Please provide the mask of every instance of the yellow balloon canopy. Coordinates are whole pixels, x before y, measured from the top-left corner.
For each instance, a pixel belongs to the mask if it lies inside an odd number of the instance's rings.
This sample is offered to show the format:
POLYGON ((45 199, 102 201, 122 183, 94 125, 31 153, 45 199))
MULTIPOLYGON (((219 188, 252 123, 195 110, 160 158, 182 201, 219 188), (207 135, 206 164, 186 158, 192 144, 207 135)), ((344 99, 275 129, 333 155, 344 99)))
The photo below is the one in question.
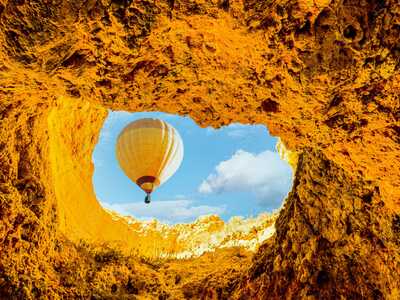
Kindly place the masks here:
POLYGON ((177 170, 182 162, 184 150, 182 140, 177 130, 165 121, 157 119, 146 118, 134 121, 129 124, 123 129, 118 137, 116 147, 116 155, 120 165, 125 174, 143 190, 147 193, 145 202, 150 203, 150 194, 159 186, 168 180, 177 170))

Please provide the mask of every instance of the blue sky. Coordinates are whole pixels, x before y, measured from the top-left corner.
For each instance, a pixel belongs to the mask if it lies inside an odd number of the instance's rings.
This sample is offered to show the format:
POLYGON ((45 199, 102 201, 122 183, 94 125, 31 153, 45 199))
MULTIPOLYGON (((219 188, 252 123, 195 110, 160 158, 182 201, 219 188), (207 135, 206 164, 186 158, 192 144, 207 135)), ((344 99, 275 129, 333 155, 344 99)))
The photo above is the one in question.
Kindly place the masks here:
POLYGON ((255 216, 262 212, 278 209, 290 188, 292 172, 288 164, 280 159, 275 149, 276 138, 270 136, 265 126, 255 126, 235 124, 218 129, 208 128, 201 128, 189 118, 162 113, 142 113, 110 112, 101 132, 99 141, 93 155, 95 170, 93 180, 96 194, 102 205, 125 215, 130 215, 139 219, 150 219, 155 218, 167 223, 193 222, 199 215, 210 214, 218 214, 225 220, 237 215, 245 217, 255 216), (143 204, 144 192, 127 178, 119 166, 115 156, 115 145, 118 134, 131 121, 146 117, 159 118, 169 123, 179 131, 184 144, 184 159, 178 171, 164 184, 153 193, 151 205, 143 204))

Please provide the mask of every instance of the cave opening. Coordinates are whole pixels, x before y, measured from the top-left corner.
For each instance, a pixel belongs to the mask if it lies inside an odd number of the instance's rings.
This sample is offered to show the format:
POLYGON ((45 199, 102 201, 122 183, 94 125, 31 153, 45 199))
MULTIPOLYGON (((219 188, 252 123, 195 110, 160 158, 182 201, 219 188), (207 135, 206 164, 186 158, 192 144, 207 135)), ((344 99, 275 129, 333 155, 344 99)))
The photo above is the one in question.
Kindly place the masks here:
POLYGON ((274 221, 283 202, 291 188, 293 171, 282 153, 279 139, 270 135, 265 125, 246 125, 235 123, 216 129, 211 127, 201 128, 191 118, 159 112, 147 112, 131 113, 120 111, 110 111, 100 132, 98 143, 93 152, 94 171, 93 176, 93 184, 97 200, 112 215, 124 218, 129 223, 142 227, 151 224, 156 224, 170 231, 179 226, 187 228, 195 226, 189 244, 201 236, 203 245, 198 244, 189 246, 185 253, 175 253, 179 256, 185 257, 202 253, 220 247, 227 247, 227 242, 234 234, 238 235, 232 243, 243 243, 242 239, 251 240, 244 247, 253 250, 274 232, 274 221), (164 120, 173 126, 179 132, 184 144, 184 159, 178 171, 164 184, 155 191, 152 203, 146 205, 143 201, 144 192, 125 175, 118 164, 115 151, 117 138, 122 129, 131 122, 143 118, 152 118, 164 120), (204 240, 204 228, 208 228, 209 240, 204 240), (214 245, 204 245, 210 242, 214 245))
POLYGON ((399 140, 399 107, 400 83, 399 60, 400 1, 216 1, 34 1, 1 1, 0 8, 0 138, 0 299, 7 299, 270 299, 363 299, 400 299, 400 253, 399 216, 400 205, 399 140), (229 255, 217 251, 192 259, 161 265, 121 255, 114 249, 129 250, 139 246, 147 254, 156 242, 173 253, 186 251, 177 236, 164 234, 150 223, 145 237, 141 226, 103 209, 94 191, 92 153, 108 109, 132 111, 161 111, 188 115, 200 125, 217 127, 237 122, 245 124, 267 124, 272 135, 279 136, 287 147, 299 154, 293 187, 276 221, 276 232, 252 255, 234 252, 229 255), (121 247, 100 247, 105 243, 114 243, 121 247), (81 247, 83 239, 90 247, 81 247))

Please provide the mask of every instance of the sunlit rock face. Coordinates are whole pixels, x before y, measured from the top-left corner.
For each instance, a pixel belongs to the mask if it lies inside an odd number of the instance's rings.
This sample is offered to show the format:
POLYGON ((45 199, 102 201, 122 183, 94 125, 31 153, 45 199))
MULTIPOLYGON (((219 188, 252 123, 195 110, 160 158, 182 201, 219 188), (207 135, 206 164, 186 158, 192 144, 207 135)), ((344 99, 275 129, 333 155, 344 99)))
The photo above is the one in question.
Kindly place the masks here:
POLYGON ((400 284, 400 176, 399 172, 400 150, 400 80, 399 67, 400 5, 397 0, 379 1, 215 1, 186 0, 164 1, 15 1, 0 0, 0 293, 2 298, 119 298, 140 296, 159 299, 240 298, 399 298, 400 284), (276 232, 253 256, 242 249, 224 249, 185 261, 153 262, 131 254, 141 234, 133 234, 126 221, 114 218, 100 207, 93 192, 91 155, 108 108, 132 111, 160 111, 188 115, 201 125, 218 127, 233 122, 267 125, 271 133, 280 137, 285 147, 300 154, 293 189, 275 224, 276 232))
POLYGON ((261 214, 254 218, 243 219, 242 217, 234 217, 225 223, 218 215, 213 215, 201 216, 192 223, 188 223, 172 225, 164 224, 156 220, 145 221, 141 221, 129 216, 121 216, 117 213, 112 211, 108 211, 114 220, 126 223, 137 237, 135 248, 141 255, 149 257, 173 258, 186 259, 199 256, 207 252, 211 252, 217 249, 239 247, 254 252, 264 241, 272 236, 275 232, 274 223, 277 215, 261 214))

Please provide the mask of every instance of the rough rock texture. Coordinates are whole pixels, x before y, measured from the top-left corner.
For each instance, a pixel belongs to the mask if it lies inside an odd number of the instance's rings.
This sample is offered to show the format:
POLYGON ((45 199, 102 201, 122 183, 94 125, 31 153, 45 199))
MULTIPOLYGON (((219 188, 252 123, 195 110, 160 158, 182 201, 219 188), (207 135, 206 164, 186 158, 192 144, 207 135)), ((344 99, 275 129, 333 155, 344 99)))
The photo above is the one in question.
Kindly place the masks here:
POLYGON ((252 298, 278 298, 283 294, 289 297, 335 299, 345 298, 354 299, 372 299, 381 298, 396 299, 400 298, 399 281, 400 260, 399 245, 398 218, 391 219, 382 198, 379 187, 374 182, 367 182, 358 175, 352 175, 345 172, 319 152, 310 150, 301 155, 293 188, 276 223, 277 231, 275 236, 263 245, 255 256, 246 280, 241 285, 240 294, 252 298))
MULTIPOLYGON (((0 0, 0 293, 3 298, 97 297, 102 298, 143 296, 165 298, 277 298, 399 298, 400 282, 399 252, 400 248, 400 71, 400 5, 397 0, 354 0, 338 1, 320 0, 262 1, 258 0, 80 1, 54 1, 0 0), (99 261, 79 248, 79 239, 116 244, 122 249, 133 249, 139 238, 124 223, 113 220, 99 205, 95 198, 91 182, 93 168, 90 157, 107 110, 111 108, 132 111, 162 111, 190 116, 202 126, 211 125, 217 127, 234 122, 265 124, 289 149, 301 153, 294 188, 278 218, 275 236, 256 252, 249 270, 233 259, 235 271, 225 273, 224 264, 211 265, 205 280, 193 279, 196 287, 185 293, 163 283, 168 274, 156 268, 150 270, 137 257, 128 263, 125 254, 99 261)), ((201 263, 202 257, 188 263, 201 263)))

